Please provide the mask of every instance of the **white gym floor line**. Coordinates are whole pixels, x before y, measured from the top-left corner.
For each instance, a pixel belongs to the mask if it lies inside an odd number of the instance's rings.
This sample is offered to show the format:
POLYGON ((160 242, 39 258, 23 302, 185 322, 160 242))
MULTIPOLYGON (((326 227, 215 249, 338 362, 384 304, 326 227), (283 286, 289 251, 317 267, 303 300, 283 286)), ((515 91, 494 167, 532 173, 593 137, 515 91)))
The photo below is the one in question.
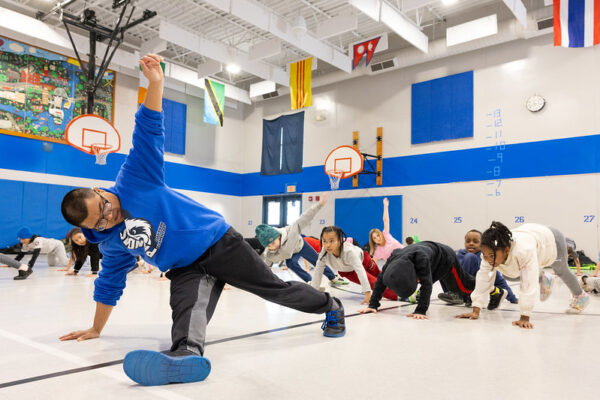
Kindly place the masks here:
MULTIPOLYGON (((1 323, 0 328, 0 399, 153 399, 308 399, 380 399, 389 397, 419 399, 541 399, 588 398, 598 391, 594 376, 600 352, 595 340, 600 328, 600 298, 595 297, 582 315, 565 315, 570 296, 560 279, 549 300, 536 306, 532 319, 536 329, 528 331, 511 326, 511 322, 519 317, 518 306, 506 302, 495 312, 484 311, 478 321, 454 320, 454 315, 467 311, 465 307, 444 305, 436 298, 440 288, 435 284, 428 321, 415 321, 405 317, 415 306, 400 302, 382 301, 382 308, 390 308, 377 314, 355 315, 363 296, 334 289, 327 289, 343 301, 347 317, 347 336, 337 339, 322 337, 320 326, 323 316, 303 313, 275 305, 235 288, 224 291, 208 329, 206 355, 212 362, 212 372, 205 382, 142 388, 125 377, 120 362, 127 352, 136 349, 166 350, 170 345, 169 281, 158 281, 157 271, 150 275, 131 273, 123 296, 113 313, 100 339, 81 342, 59 342, 59 335, 91 326, 95 305, 92 299, 93 279, 84 276, 89 270, 85 267, 80 276, 67 276, 47 266, 45 257, 39 257, 34 273, 25 281, 14 281, 15 269, 0 268, 1 323), (99 368, 102 363, 118 363, 99 368)), ((290 271, 274 270, 285 279, 292 277, 290 271)))

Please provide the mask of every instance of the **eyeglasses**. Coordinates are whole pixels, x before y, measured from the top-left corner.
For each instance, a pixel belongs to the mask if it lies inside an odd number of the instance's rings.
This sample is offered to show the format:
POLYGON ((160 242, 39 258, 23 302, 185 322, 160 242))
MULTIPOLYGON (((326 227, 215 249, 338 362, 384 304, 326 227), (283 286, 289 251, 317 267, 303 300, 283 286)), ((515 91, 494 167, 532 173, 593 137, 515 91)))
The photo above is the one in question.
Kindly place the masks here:
POLYGON ((98 231, 102 231, 106 229, 108 222, 107 217, 111 214, 112 210, 112 204, 106 199, 98 192, 94 192, 99 195, 103 201, 103 207, 101 213, 101 217, 95 226, 94 229, 98 231))

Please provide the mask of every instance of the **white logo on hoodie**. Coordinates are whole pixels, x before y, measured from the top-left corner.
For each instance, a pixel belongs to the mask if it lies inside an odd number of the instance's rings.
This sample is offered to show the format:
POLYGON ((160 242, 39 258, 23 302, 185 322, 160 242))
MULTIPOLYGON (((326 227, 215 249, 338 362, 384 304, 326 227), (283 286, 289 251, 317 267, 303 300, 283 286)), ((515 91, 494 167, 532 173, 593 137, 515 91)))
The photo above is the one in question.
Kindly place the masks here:
POLYGON ((127 249, 132 250, 142 247, 144 247, 145 253, 148 257, 152 258, 158 249, 154 245, 154 230, 149 221, 139 218, 134 218, 132 219, 125 219, 125 229, 120 234, 121 241, 127 249))

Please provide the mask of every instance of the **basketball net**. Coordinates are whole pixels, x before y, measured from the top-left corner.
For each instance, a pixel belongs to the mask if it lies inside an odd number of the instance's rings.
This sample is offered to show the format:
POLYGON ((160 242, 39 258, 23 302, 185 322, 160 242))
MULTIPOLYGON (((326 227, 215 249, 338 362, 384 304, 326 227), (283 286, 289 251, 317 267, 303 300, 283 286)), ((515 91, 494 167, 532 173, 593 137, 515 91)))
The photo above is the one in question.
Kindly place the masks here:
POLYGON ((339 183, 344 173, 344 172, 339 170, 335 170, 331 169, 333 170, 327 170, 327 173, 329 177, 331 190, 337 190, 339 187, 339 183))
POLYGON ((107 156, 110 152, 112 150, 112 146, 110 145, 105 144, 101 143, 95 143, 90 146, 91 148, 92 153, 94 154, 96 158, 96 162, 94 162, 98 165, 105 165, 107 156))

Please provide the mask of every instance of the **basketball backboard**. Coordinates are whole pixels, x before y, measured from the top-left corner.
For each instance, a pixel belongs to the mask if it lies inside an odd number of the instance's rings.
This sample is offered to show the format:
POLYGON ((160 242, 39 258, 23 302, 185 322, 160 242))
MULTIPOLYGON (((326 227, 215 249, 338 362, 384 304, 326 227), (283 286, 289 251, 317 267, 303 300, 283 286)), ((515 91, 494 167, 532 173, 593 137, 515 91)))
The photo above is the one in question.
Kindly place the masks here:
POLYGON ((336 148, 330 152, 325 161, 325 172, 330 176, 332 171, 337 171, 342 173, 341 177, 342 179, 350 177, 359 173, 363 170, 363 166, 364 162, 362 154, 351 146, 344 145, 336 148))
POLYGON ((69 145, 89 154, 95 154, 93 148, 94 146, 106 149, 107 152, 117 152, 120 148, 120 138, 119 134, 112 124, 105 119, 95 115, 90 114, 86 114, 74 118, 68 125, 65 131, 65 139, 69 145))

